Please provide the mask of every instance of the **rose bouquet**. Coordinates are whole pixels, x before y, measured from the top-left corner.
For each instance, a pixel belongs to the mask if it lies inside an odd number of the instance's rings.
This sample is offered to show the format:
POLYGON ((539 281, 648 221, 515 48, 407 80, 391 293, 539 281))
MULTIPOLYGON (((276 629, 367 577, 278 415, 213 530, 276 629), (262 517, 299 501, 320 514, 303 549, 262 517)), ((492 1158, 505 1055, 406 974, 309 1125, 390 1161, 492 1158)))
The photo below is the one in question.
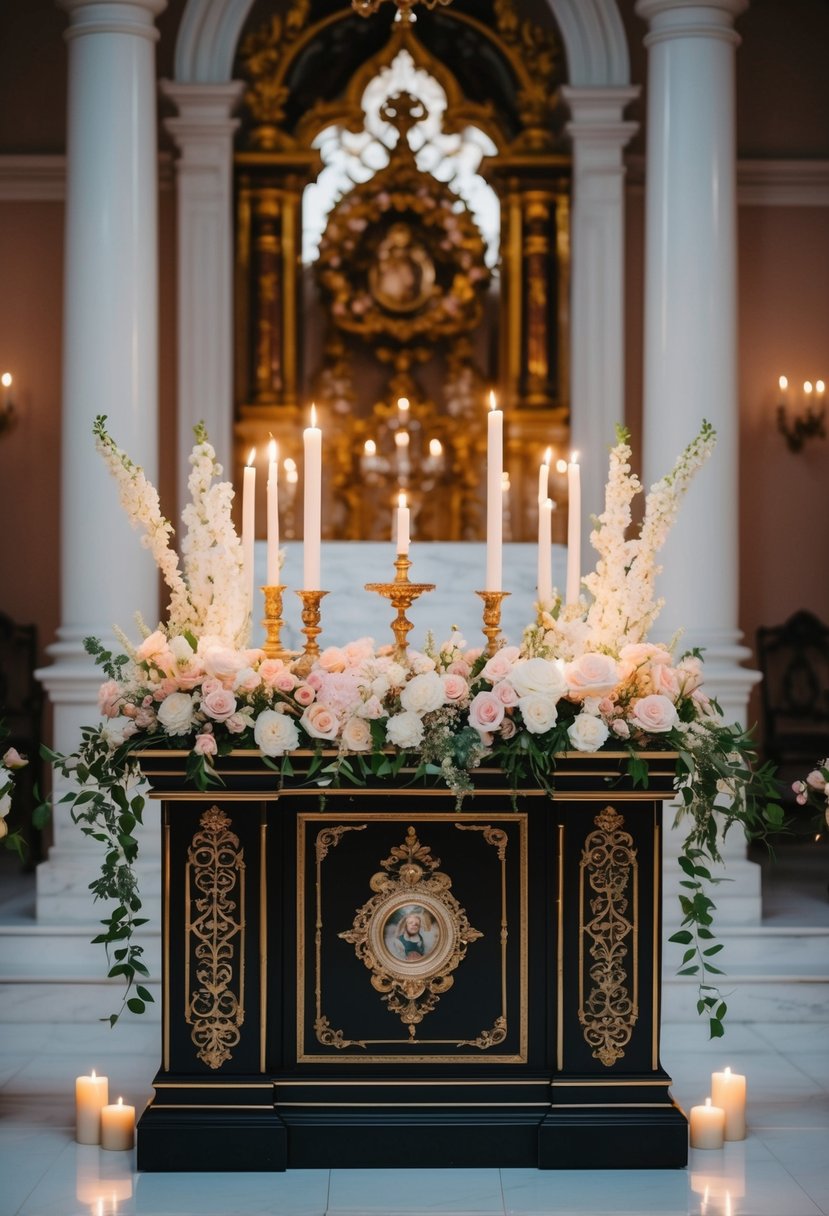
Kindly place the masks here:
MULTIPOLYGON (((188 776, 202 790, 217 780, 216 758, 238 749, 257 749, 264 763, 285 776, 292 772, 291 754, 301 747, 316 753, 308 777, 320 786, 387 776, 406 761, 425 779, 441 780, 461 798, 473 789, 472 774, 481 763, 500 766, 515 787, 526 779, 552 790, 557 755, 565 751, 623 750, 634 782, 648 780, 640 752, 661 749, 675 753, 679 816, 689 824, 682 851, 684 926, 673 939, 686 947, 681 974, 702 976, 698 1008, 710 1016, 712 1034, 721 1033, 725 1006, 710 979, 718 946, 711 944, 712 901, 703 886, 713 880, 706 862, 720 859, 718 841, 735 821, 755 836, 782 820, 769 767, 757 767, 751 739, 737 726, 727 724, 703 690, 702 657, 645 640, 661 605, 655 596, 656 558, 692 477, 713 450, 714 433, 707 423, 664 479, 647 494, 642 527, 629 537, 632 499, 643 489, 631 470, 628 436, 621 430, 611 454, 605 509, 590 537, 599 555, 595 572, 583 580, 587 593, 577 605, 544 604, 517 645, 506 645, 491 654, 469 647, 460 633, 401 655, 366 638, 323 650, 312 666, 270 658, 249 643, 241 551, 230 517, 232 488, 213 479, 221 473, 203 429, 196 434, 181 565, 169 542, 172 529, 159 513, 157 494, 97 420, 97 443, 119 483, 121 499, 134 522, 140 523, 171 591, 168 620, 135 644, 119 633, 124 652, 115 656, 92 638, 86 644, 108 677, 100 690, 101 725, 85 729, 78 753, 53 760, 81 786, 66 796, 83 831, 103 841, 108 851, 95 897, 115 898, 118 905, 100 941, 120 944, 115 974, 124 974, 129 986, 142 971, 139 948, 129 944, 140 905, 132 866, 138 846, 133 831, 143 806, 135 757, 144 748, 170 747, 188 752, 188 776)), ((128 1006, 139 1012, 149 995, 142 988, 128 1006)))

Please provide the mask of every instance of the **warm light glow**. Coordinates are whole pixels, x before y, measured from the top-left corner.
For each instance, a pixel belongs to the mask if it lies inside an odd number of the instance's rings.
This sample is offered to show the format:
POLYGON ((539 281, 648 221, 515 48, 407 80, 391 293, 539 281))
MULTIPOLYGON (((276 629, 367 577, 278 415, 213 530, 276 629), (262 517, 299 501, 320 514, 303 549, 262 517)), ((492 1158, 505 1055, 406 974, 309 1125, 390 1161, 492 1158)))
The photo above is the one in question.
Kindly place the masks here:
POLYGON ((96 1078, 96 1073, 94 1069, 91 1072, 91 1076, 93 1079, 96 1078))
POLYGON ((817 380, 815 386, 816 392, 819 394, 823 394, 825 391, 825 384, 823 380, 817 380))
POLYGON ((806 395, 812 394, 813 389, 813 384, 809 381, 805 381, 803 385, 803 390, 806 395))
POLYGON ((286 470, 286 479, 289 485, 296 485, 298 481, 298 472, 295 466, 286 470))
POLYGON ((724 1070, 724 1072, 726 1076, 730 1076, 731 1075, 731 1071, 730 1066, 727 1066, 724 1070))
POLYGON ((375 441, 371 439, 367 439, 364 444, 364 455, 372 457, 376 455, 376 445, 375 441))
POLYGON ((548 466, 550 466, 552 459, 552 448, 548 446, 545 452, 543 464, 544 463, 548 466))
POLYGON ((400 397, 397 402, 397 406, 399 411, 404 412, 408 411, 410 407, 410 403, 408 398, 404 397, 400 397))
POLYGON ((567 472, 567 462, 563 459, 559 459, 556 463, 556 470, 559 474, 563 474, 567 472))
POLYGON ((311 420, 310 424, 312 428, 317 428, 317 418, 315 402, 311 404, 310 414, 311 420))
POLYGON ((489 403, 491 412, 497 410, 497 403, 495 394, 494 390, 490 390, 489 395, 489 403))
POLYGON ((117 1105, 122 1106, 123 1104, 123 1099, 120 1095, 117 1101, 117 1105))
POLYGON ((506 493, 510 488, 510 476, 509 472, 505 471, 502 474, 502 490, 506 493))
POLYGON ((269 462, 274 463, 278 460, 278 446, 275 439, 271 438, 268 445, 269 455, 269 462))
POLYGON ((399 431, 395 433, 395 443, 399 448, 408 447, 410 441, 410 437, 408 431, 399 431))
POLYGON ((287 473, 296 472, 297 468, 296 462, 292 458, 288 457, 283 461, 283 467, 287 473))
POLYGON ((430 456, 435 457, 439 457, 442 453, 442 445, 440 440, 436 438, 430 439, 429 448, 430 456))
POLYGON ((579 463, 579 453, 576 449, 576 451, 571 452, 570 463, 576 465, 579 463))
POLYGON ((246 463, 247 467, 252 467, 255 461, 256 453, 256 448, 251 448, 250 452, 246 463))
POLYGON ((402 489, 398 493, 398 508, 402 509, 406 509, 407 505, 406 493, 402 489))
POLYGON ((788 387, 788 380, 786 376, 782 375, 779 378, 778 383, 780 391, 785 392, 788 387))
POLYGON ((12 374, 8 372, 4 372, 0 378, 0 382, 5 389, 11 387, 13 380, 12 374))

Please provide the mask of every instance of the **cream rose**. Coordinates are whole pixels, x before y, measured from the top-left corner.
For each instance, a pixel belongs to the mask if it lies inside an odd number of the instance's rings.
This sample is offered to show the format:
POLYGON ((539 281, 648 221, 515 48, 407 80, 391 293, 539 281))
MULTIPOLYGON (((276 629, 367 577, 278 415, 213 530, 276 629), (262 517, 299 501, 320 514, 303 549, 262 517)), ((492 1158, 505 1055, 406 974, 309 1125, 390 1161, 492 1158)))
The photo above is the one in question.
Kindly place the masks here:
POLYGON ((9 830, 8 826, 4 817, 0 818, 0 840, 4 838, 8 834, 9 830))
POLYGON ((344 671, 347 665, 347 659, 344 651, 337 647, 332 646, 323 650, 316 661, 316 664, 319 668, 328 673, 334 673, 344 671))
POLYGON ((188 733, 192 727, 194 708, 192 697, 188 694, 183 692, 172 692, 163 700, 157 712, 158 720, 167 734, 176 736, 188 733))
POLYGON ((313 737, 325 740, 334 740, 339 733, 340 727, 338 719, 327 707, 320 703, 314 703, 306 708, 300 720, 301 724, 307 733, 313 737))
POLYGON ((492 692, 483 691, 478 693, 470 704, 469 713, 469 725, 482 732, 495 731, 501 724, 505 714, 505 707, 501 700, 492 692))
POLYGON ((214 646, 207 650, 203 657, 205 672, 229 688, 240 669, 248 665, 245 656, 227 647, 214 646))
POLYGON ((371 729, 366 720, 355 716, 348 719, 342 731, 342 743, 350 751, 358 752, 372 750, 373 744, 371 729))
POLYGON ((400 697, 402 708, 406 711, 418 714, 421 717, 427 713, 439 709, 444 703, 444 694, 443 683, 440 676, 433 669, 415 676, 405 685, 400 697))
POLYGON ((21 756, 16 748, 10 747, 3 756, 2 761, 4 766, 9 770, 16 770, 27 766, 29 762, 27 758, 21 756))
POLYGON ((583 752, 594 752, 599 750, 609 736, 608 728, 601 718, 581 712, 575 719, 568 729, 568 739, 575 750, 583 752))
POLYGON ((481 672, 482 677, 490 682, 495 683, 509 676, 515 663, 518 659, 520 651, 517 646, 505 646, 500 649, 487 661, 481 672))
POLYGON ((661 694, 652 694, 635 701, 630 719, 630 724, 649 734, 664 734, 680 724, 676 709, 669 698, 661 694))
POLYGON ((218 744, 215 736, 211 733, 202 733, 197 736, 194 743, 193 750, 195 754, 209 757, 216 756, 218 749, 218 744))
POLYGON ((557 662, 541 658, 534 658, 516 661, 508 678, 521 699, 532 694, 542 694, 553 701, 566 694, 567 686, 561 667, 557 662))
POLYGON ((169 670, 171 653, 167 637, 162 631, 156 630, 145 638, 137 648, 135 654, 135 662, 152 664, 158 666, 163 666, 164 670, 169 670))
POLYGON ((545 695, 535 693, 531 693, 519 699, 518 705, 526 730, 532 734, 543 734, 549 730, 555 725, 557 718, 557 711, 555 702, 545 695))
POLYGON ((446 702, 455 703, 462 701, 468 695, 469 687, 467 680, 462 675, 449 672, 442 676, 443 693, 446 702))
POLYGON ((299 743, 299 736, 296 724, 291 717, 273 710, 266 710, 259 714, 254 727, 254 739, 262 754, 268 756, 278 756, 296 748, 299 743))
POLYGON ((565 666, 564 673, 570 697, 578 700, 589 697, 601 698, 613 691, 620 679, 620 673, 618 665, 610 656, 599 653, 586 653, 565 666))
POLYGON ((423 739, 424 729, 422 719, 415 713, 406 711, 389 718, 386 727, 387 739, 393 744, 403 749, 407 749, 417 747, 423 739))

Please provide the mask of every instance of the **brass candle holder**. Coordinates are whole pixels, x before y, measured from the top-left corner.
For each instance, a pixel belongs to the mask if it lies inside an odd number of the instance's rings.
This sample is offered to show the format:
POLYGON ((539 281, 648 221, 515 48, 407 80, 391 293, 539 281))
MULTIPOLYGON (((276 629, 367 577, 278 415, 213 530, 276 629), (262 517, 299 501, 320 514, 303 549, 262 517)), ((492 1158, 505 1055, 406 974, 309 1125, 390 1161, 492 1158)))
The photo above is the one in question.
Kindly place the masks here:
POLYGON ((486 651, 489 656, 493 656, 503 642, 500 631, 502 601, 511 593, 500 591, 477 591, 476 594, 484 600, 483 617, 483 632, 488 640, 486 651))
POLYGON ((395 657, 398 662, 405 658, 407 647, 407 635, 413 627, 413 623, 406 618, 406 612, 420 595, 435 588, 435 584, 416 584, 409 581, 407 573, 412 563, 406 554, 398 554, 394 564, 396 571, 395 581, 388 583, 375 583, 365 584, 365 590, 376 592, 390 600, 392 607, 397 610, 397 617, 392 621, 391 626, 396 640, 395 657))
POLYGON ((282 616, 284 585, 266 585, 261 588, 264 597, 265 609, 265 615, 261 622, 266 634, 265 641, 262 648, 269 659, 280 659, 287 662, 296 657, 295 652, 284 649, 281 643, 281 630, 284 624, 282 616))
POLYGON ((302 654, 295 664, 294 669, 299 675, 307 675, 320 652, 319 645, 317 639, 322 630, 320 626, 321 612, 320 606, 322 598, 329 593, 323 590, 297 590, 296 594, 300 597, 302 604, 301 618, 302 622, 302 631, 305 635, 307 640, 302 654))

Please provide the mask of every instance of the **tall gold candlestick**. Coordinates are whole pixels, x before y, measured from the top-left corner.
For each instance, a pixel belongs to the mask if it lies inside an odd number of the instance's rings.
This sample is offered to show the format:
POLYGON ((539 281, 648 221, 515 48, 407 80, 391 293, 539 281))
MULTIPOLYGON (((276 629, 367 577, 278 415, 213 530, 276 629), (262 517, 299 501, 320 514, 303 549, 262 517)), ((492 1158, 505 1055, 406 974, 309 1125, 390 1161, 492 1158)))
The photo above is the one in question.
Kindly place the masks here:
POLYGON ((294 668, 300 675, 307 675, 320 652, 317 639, 322 630, 319 624, 321 617, 320 601, 329 592, 321 590, 297 590, 296 593, 302 601, 301 619, 303 624, 302 631, 306 636, 306 642, 303 653, 297 661, 294 668))
POLYGON ((281 643, 281 629, 285 623, 282 618, 284 585, 266 585, 261 588, 264 596, 265 610, 265 615, 261 623, 267 634, 262 648, 269 659, 281 659, 286 662, 296 657, 294 652, 284 649, 281 643))
POLYGON ((477 591, 476 594, 484 600, 483 619, 483 631, 488 640, 487 649, 487 654, 492 656, 503 643, 500 632, 502 600, 511 593, 500 591, 477 591))
POLYGON ((409 582, 408 573, 411 562, 406 554, 398 554, 394 564, 396 571, 395 581, 388 583, 375 583, 365 584, 365 590, 375 591, 390 600, 392 607, 397 610, 397 617, 392 621, 391 626, 396 640, 395 657, 398 662, 405 659, 407 648, 407 635, 413 627, 413 623, 406 618, 406 612, 420 595, 434 589, 435 584, 416 584, 409 582))

